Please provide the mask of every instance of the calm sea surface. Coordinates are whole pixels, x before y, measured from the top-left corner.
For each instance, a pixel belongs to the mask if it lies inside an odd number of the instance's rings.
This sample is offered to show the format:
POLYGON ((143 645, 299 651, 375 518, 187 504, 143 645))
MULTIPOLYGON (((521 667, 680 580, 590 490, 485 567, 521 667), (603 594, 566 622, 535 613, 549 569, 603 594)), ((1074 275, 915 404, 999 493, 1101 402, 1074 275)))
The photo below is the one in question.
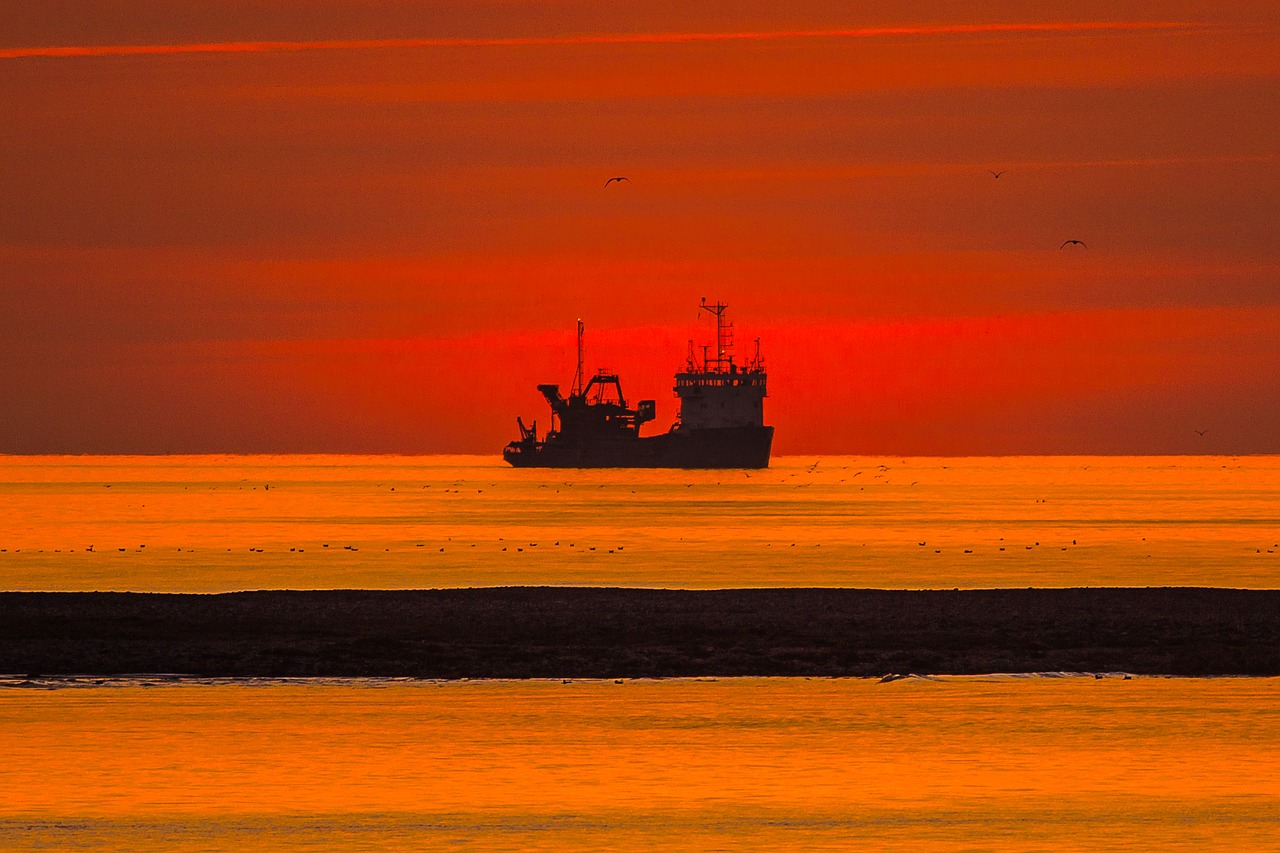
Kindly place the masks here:
POLYGON ((686 587, 832 586, 898 588, 1111 585, 1193 585, 1275 588, 1280 584, 1280 457, 780 458, 766 471, 516 471, 489 457, 290 456, 188 457, 0 457, 0 590, 216 591, 264 588, 415 588, 539 584, 571 584, 686 587))
POLYGON ((0 682, 0 850, 619 850, 1114 851, 1191 850, 1275 851, 1280 838, 1280 683, 1278 679, 995 678, 896 681, 757 679, 602 682, 487 682, 169 683, 135 679, 44 690, 0 682))
MULTIPOLYGON (((1276 850, 1280 830, 1280 679, 988 678, 892 681, 802 679, 634 682, 202 682, 144 679, 0 680, 0 849, 7 850, 857 850, 933 851, 1276 850)), ((577 584, 688 587, 815 585, 905 588, 1172 584, 1275 588, 1280 574, 1280 458, 779 459, 768 472, 515 471, 484 457, 0 457, 0 589, 204 591, 292 587, 445 587, 511 584, 577 584)))

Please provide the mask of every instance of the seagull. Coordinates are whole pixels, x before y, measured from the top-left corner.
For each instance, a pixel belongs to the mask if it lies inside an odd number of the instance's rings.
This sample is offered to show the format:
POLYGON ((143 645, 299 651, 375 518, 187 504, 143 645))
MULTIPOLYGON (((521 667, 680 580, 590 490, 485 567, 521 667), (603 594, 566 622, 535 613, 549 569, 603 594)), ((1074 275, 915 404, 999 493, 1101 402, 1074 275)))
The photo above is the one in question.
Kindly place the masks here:
POLYGON ((628 177, 622 176, 616 177, 611 177, 606 180, 605 186, 607 186, 614 182, 621 182, 625 181, 629 183, 630 181, 628 177))
POLYGON ((1207 429, 1196 429, 1194 430, 1199 436, 1203 437, 1208 431, 1207 429))
POLYGON ((988 169, 988 172, 993 175, 993 178, 998 179, 1001 175, 1005 173, 1006 170, 995 171, 988 169))
POLYGON ((1075 239, 1070 239, 1063 242, 1060 248, 1064 248, 1069 245, 1078 245, 1087 249, 1087 245, 1083 241, 1075 239))

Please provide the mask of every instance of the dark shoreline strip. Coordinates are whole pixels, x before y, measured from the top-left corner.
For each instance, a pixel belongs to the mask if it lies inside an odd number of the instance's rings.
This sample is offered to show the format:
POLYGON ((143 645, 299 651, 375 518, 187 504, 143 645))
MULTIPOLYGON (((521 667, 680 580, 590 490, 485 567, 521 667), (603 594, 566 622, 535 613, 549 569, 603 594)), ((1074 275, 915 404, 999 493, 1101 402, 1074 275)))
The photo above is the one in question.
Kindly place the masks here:
POLYGON ((820 589, 671 590, 585 588, 515 587, 507 588, 390 591, 266 591, 214 594, 94 593, 0 593, 0 673, 40 675, 146 673, 180 673, 210 677, 350 677, 499 678, 751 676, 879 676, 889 673, 956 674, 1069 671, 1191 676, 1224 675, 1280 676, 1280 591, 1206 588, 1113 588, 937 591, 820 589))

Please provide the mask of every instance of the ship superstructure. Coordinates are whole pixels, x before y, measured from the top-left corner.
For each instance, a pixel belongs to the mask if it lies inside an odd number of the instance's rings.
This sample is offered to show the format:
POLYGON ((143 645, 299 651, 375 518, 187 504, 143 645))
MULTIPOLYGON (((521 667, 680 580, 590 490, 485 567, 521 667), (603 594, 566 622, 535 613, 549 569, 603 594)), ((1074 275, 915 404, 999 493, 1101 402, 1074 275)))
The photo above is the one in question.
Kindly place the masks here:
POLYGON ((763 400, 766 395, 767 378, 760 353, 759 339, 755 340, 755 356, 743 366, 736 365, 732 352, 734 332, 732 323, 728 322, 725 315, 727 305, 718 302, 709 306, 704 299, 699 309, 714 313, 717 329, 715 355, 711 355, 712 345, 702 345, 702 360, 698 363, 694 342, 690 341, 685 371, 676 374, 675 392, 681 401, 678 428, 693 430, 738 427, 763 427, 763 400))
POLYGON ((677 421, 668 432, 646 437, 640 436, 640 426, 656 417, 656 401, 643 399, 633 410, 627 406, 618 374, 601 370, 584 383, 583 354, 584 325, 578 320, 578 361, 574 381, 567 399, 556 384, 537 386, 551 408, 551 424, 544 438, 539 439, 536 420, 529 428, 517 417, 521 437, 504 448, 504 460, 517 467, 611 467, 762 468, 768 465, 774 427, 764 425, 763 400, 767 393, 767 378, 757 339, 753 357, 740 366, 733 355, 733 325, 726 319, 727 304, 702 301, 700 308, 716 318, 716 342, 701 347, 701 361, 691 340, 684 370, 676 374, 674 390, 681 403, 677 421))

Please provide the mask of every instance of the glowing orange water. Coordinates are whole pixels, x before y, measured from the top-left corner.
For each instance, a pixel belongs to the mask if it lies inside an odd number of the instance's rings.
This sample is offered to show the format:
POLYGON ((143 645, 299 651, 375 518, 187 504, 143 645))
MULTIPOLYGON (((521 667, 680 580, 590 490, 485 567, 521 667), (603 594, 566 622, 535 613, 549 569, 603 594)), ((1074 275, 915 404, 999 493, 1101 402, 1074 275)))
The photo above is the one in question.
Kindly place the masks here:
POLYGON ((469 843, 483 849, 1109 850, 1273 850, 1280 826, 1280 680, 1042 679, 990 678, 931 681, 755 680, 640 682, 537 682, 158 685, 131 683, 49 691, 0 690, 0 845, 7 849, 83 846, 110 849, 420 849, 469 843))
POLYGON ((488 457, 9 457, 0 458, 0 589, 205 591, 262 588, 404 588, 534 584, 574 584, 688 587, 813 586, 912 588, 1107 585, 1200 585, 1275 588, 1280 577, 1280 457, 781 458, 768 471, 515 471, 488 457))

